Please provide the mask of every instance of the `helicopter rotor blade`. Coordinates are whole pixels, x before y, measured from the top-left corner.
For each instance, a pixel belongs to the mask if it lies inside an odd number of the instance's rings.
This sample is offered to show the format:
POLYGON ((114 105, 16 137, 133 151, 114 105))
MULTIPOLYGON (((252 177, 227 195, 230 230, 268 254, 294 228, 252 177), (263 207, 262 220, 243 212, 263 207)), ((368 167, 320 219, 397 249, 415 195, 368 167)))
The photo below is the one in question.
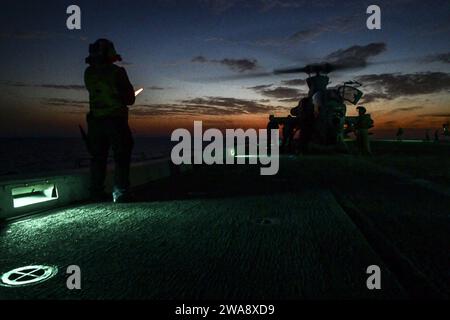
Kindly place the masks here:
POLYGON ((278 69, 274 70, 273 74, 277 75, 280 74, 286 74, 301 73, 306 72, 305 67, 298 68, 298 67, 296 68, 292 68, 278 69))
POLYGON ((316 64, 310 64, 303 67, 297 67, 282 69, 278 69, 273 72, 276 74, 282 74, 303 73, 311 74, 314 73, 325 73, 327 74, 340 68, 336 65, 335 65, 328 63, 318 63, 316 64))
POLYGON ((239 80, 252 79, 280 75, 284 75, 304 73, 310 74, 317 73, 323 73, 327 74, 332 72, 360 68, 360 66, 355 66, 343 64, 322 63, 318 63, 300 67, 293 67, 289 68, 277 69, 271 72, 249 73, 218 77, 211 78, 201 79, 201 81, 226 81, 239 80))

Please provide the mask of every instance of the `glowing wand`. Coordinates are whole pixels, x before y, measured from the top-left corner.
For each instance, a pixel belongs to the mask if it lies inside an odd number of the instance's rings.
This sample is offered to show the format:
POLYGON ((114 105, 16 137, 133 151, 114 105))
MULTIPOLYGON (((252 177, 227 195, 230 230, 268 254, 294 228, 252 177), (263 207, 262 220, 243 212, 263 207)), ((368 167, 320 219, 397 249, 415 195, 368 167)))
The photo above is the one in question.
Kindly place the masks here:
POLYGON ((135 92, 135 97, 136 97, 144 91, 144 89, 142 88, 138 90, 135 92))

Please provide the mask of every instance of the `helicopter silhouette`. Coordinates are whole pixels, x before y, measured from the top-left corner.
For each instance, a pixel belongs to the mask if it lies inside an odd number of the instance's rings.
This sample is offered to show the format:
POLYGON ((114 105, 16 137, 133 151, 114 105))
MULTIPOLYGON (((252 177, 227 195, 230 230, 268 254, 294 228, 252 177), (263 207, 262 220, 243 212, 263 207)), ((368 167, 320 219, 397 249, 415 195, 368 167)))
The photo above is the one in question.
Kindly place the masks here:
POLYGON ((362 91, 357 89, 363 85, 356 81, 347 81, 338 87, 328 88, 330 81, 328 75, 332 72, 351 68, 350 66, 328 63, 321 63, 317 64, 310 64, 299 68, 279 69, 274 71, 273 74, 281 74, 304 73, 308 74, 306 81, 309 91, 306 97, 302 98, 297 106, 291 109, 289 116, 272 118, 280 124, 291 128, 296 127, 300 129, 300 135, 307 134, 309 142, 320 145, 341 147, 345 149, 344 137, 348 132, 353 130, 355 117, 346 117, 347 107, 345 101, 355 105, 359 102, 363 95, 362 91))
POLYGON ((344 137, 354 130, 357 117, 346 117, 347 109, 346 102, 357 105, 363 95, 362 91, 357 89, 363 85, 356 81, 347 81, 338 87, 329 88, 330 80, 328 76, 330 73, 358 69, 374 63, 368 62, 363 65, 349 59, 343 62, 324 62, 308 64, 304 66, 280 69, 276 69, 271 72, 252 73, 215 78, 213 79, 223 81, 269 77, 279 75, 305 73, 309 76, 305 79, 309 89, 308 94, 299 101, 298 105, 290 110, 290 114, 284 117, 276 117, 270 114, 268 127, 283 126, 283 133, 282 150, 287 140, 293 141, 293 132, 300 128, 300 136, 306 137, 307 143, 311 142, 318 145, 336 147, 346 151, 344 137))

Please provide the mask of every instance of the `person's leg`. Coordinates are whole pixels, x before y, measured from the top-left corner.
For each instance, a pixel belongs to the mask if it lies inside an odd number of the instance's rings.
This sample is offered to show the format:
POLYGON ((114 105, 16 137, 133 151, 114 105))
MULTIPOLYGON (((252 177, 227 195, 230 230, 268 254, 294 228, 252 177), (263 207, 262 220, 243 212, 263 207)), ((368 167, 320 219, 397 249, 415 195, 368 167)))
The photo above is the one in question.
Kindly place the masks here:
POLYGON ((294 154, 295 152, 295 140, 294 138, 295 132, 293 131, 290 132, 289 141, 289 147, 288 151, 290 154, 294 154))
POLYGON ((339 131, 337 137, 337 148, 339 152, 345 153, 349 153, 349 150, 344 138, 343 132, 341 131, 339 131))
POLYGON ((100 198, 104 196, 104 183, 106 175, 107 160, 109 147, 108 139, 103 120, 88 119, 88 136, 89 150, 91 154, 90 177, 91 175, 90 186, 90 193, 92 198, 100 198))
POLYGON ((268 129, 267 134, 267 141, 266 146, 267 144, 267 149, 266 153, 269 157, 271 154, 271 137, 272 137, 271 133, 271 129, 268 129))
POLYGON ((130 128, 129 128, 127 119, 114 119, 114 129, 111 133, 111 140, 114 156, 115 165, 114 182, 114 188, 113 195, 115 200, 123 196, 128 196, 130 186, 130 182, 129 178, 130 170, 131 157, 133 146, 133 140, 130 128))
POLYGON ((292 150, 292 137, 290 132, 289 131, 288 135, 285 148, 285 151, 287 154, 291 154, 292 150))
POLYGON ((362 139, 363 141, 363 146, 364 154, 367 155, 371 155, 372 153, 371 151, 369 137, 368 130, 364 130, 362 139))
POLYGON ((361 130, 358 130, 356 133, 356 142, 358 154, 362 154, 363 153, 362 136, 361 130))
POLYGON ((285 129, 283 129, 282 134, 282 139, 280 147, 280 153, 285 153, 285 149, 287 144, 287 134, 285 129))
POLYGON ((309 145, 312 135, 312 128, 307 126, 305 126, 301 128, 300 137, 300 152, 303 154, 307 154, 309 150, 309 145))

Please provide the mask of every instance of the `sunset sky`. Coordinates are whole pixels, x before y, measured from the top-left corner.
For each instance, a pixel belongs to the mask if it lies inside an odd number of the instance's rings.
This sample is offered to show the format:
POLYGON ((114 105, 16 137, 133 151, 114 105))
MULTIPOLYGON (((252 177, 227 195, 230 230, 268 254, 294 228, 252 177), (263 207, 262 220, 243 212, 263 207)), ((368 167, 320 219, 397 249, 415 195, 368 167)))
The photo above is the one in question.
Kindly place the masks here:
MULTIPOLYGON (((124 59, 123 63, 135 88, 146 88, 130 111, 130 121, 135 135, 166 135, 178 127, 192 127, 193 120, 204 120, 206 125, 221 128, 264 127, 269 114, 286 115, 307 90, 304 81, 306 74, 276 75, 247 78, 240 76, 270 72, 277 69, 324 61, 338 62, 350 58, 358 62, 361 68, 329 74, 334 86, 348 80, 358 80, 364 84, 363 90, 366 94, 362 102, 373 116, 377 130, 394 129, 398 127, 435 130, 450 119, 450 0, 436 0, 432 2, 408 0, 373 1, 239 0, 71 1, 7 1, 2 1, 0 15, 0 136, 78 136, 78 123, 83 123, 88 107, 88 95, 83 86, 84 60, 88 53, 88 45, 100 37, 114 41, 117 50, 124 59), (72 32, 66 28, 66 8, 72 4, 80 5, 82 12, 82 30, 72 32), (371 4, 380 5, 382 12, 382 30, 368 30, 366 26, 366 9, 371 4)), ((355 106, 348 105, 349 115, 355 115, 355 106)))

